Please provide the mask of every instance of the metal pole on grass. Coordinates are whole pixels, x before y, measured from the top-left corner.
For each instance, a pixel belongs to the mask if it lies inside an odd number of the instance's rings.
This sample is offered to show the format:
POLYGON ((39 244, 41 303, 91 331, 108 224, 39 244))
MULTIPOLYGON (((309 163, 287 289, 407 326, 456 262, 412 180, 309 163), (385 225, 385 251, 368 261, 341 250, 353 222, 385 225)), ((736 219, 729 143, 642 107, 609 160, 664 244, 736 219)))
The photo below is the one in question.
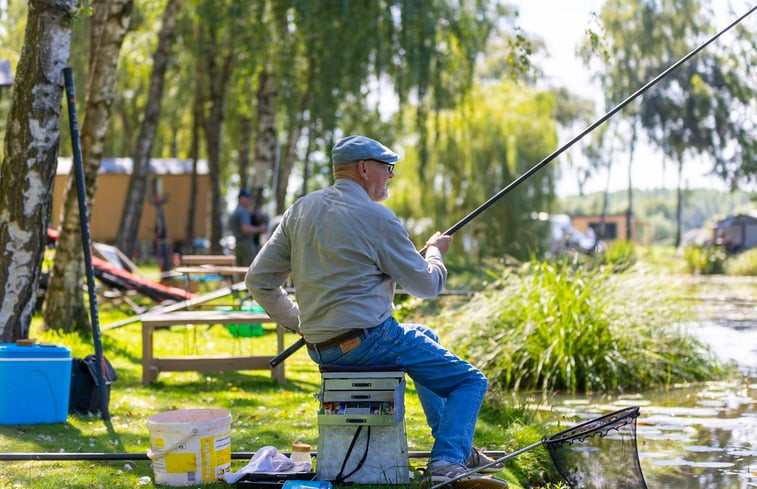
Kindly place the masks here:
MULTIPOLYGON (((74 452, 10 452, 8 453, 0 453, 0 461, 73 461, 96 460, 150 460, 146 453, 142 452, 116 452, 112 453, 94 452, 90 453, 74 452)), ((248 460, 252 458, 256 452, 231 452, 231 459, 236 460, 248 460)), ((430 455, 430 451, 408 451, 408 458, 428 458, 430 455)), ((491 457, 501 457, 505 455, 503 451, 486 451, 485 454, 491 457)), ((311 456, 317 457, 318 452, 310 452, 311 456)), ((280 452, 286 456, 290 456, 291 452, 280 452)), ((515 453, 522 453, 523 449, 515 453)))
POLYGON ((108 406, 108 394, 106 390, 105 370, 99 325, 95 286, 91 252, 91 242, 83 166, 79 137, 78 119, 77 114, 75 92, 72 68, 66 66, 63 70, 66 91, 73 157, 80 216, 80 223, 85 263, 85 272, 87 281, 93 338, 96 360, 97 383, 102 421, 108 421, 110 417, 108 406))

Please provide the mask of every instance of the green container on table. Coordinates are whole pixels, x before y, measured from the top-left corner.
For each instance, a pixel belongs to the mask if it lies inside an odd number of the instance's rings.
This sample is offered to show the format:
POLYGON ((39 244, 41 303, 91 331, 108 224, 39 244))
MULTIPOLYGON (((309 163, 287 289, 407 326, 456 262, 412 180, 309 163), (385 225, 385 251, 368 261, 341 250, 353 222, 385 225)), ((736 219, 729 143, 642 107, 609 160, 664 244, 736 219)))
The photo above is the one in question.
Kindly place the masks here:
MULTIPOLYGON (((264 329, 260 323, 254 323, 252 324, 228 324, 227 328, 232 337, 256 337, 264 335, 264 329)), ((239 309, 240 311, 253 312, 265 312, 263 308, 256 304, 245 302, 239 309)), ((215 310, 222 311, 230 311, 234 310, 231 306, 220 306, 215 308, 215 310)))

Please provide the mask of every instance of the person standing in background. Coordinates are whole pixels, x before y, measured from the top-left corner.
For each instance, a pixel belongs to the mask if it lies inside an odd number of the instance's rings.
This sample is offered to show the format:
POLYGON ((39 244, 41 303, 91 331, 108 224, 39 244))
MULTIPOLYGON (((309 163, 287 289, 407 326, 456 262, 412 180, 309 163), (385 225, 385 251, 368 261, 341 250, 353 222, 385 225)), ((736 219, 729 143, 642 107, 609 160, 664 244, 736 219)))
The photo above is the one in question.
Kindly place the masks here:
POLYGON ((235 238, 235 262, 236 266, 248 267, 251 263, 260 248, 260 235, 266 232, 267 228, 267 221, 261 224, 254 224, 252 215, 250 214, 249 207, 251 199, 251 193, 246 189, 240 189, 238 196, 238 204, 231 216, 229 220, 229 226, 235 238))
POLYGON ((257 253, 261 248, 268 230, 268 224, 270 220, 269 216, 263 210, 263 188, 257 188, 252 190, 254 191, 254 199, 253 210, 251 216, 251 225, 260 231, 253 234, 253 242, 254 246, 253 259, 257 253))

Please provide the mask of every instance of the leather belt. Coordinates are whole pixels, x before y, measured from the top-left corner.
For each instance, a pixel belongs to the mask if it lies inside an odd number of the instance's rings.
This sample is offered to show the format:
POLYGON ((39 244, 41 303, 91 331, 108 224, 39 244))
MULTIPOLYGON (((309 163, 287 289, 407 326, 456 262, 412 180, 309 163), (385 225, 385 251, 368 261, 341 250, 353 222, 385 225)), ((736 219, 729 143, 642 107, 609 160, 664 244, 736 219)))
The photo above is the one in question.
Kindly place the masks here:
POLYGON ((358 337, 367 330, 360 328, 355 329, 351 329, 333 338, 320 343, 313 344, 311 343, 307 343, 308 350, 309 349, 317 351, 321 351, 331 347, 339 345, 347 341, 358 337))

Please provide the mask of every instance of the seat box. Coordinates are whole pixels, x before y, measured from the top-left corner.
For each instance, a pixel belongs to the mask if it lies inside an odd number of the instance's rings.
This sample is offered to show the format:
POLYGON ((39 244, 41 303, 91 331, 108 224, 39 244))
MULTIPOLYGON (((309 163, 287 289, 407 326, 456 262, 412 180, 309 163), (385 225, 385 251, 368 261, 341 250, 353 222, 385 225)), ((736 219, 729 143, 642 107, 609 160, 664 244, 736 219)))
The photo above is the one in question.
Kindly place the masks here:
POLYGON ((321 390, 319 397, 321 401, 318 418, 319 425, 360 425, 395 426, 404 420, 404 396, 405 386, 404 371, 363 371, 361 372, 323 372, 321 390))
POLYGON ((69 348, 45 344, 37 344, 23 347, 13 343, 0 343, 0 424, 9 425, 66 422, 68 412, 72 359, 69 348))
POLYGON ((405 380, 403 370, 377 370, 367 371, 346 370, 340 371, 322 371, 322 381, 319 396, 321 403, 318 416, 319 432, 318 453, 316 466, 318 480, 334 480, 341 474, 347 482, 362 484, 409 484, 409 469, 406 432, 404 418, 404 402, 405 380))

